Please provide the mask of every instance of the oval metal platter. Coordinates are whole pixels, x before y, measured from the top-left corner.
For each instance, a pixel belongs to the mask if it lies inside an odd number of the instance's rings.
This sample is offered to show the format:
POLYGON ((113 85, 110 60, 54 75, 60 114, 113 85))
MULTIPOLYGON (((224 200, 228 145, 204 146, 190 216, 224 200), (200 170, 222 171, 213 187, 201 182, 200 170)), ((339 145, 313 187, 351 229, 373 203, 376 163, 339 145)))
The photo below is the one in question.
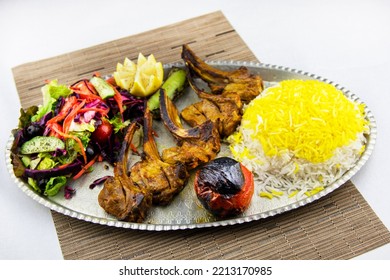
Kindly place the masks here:
MULTIPOLYGON (((366 150, 362 154, 357 163, 341 177, 321 191, 309 197, 296 197, 288 198, 287 195, 276 199, 261 198, 256 191, 249 207, 246 212, 239 216, 225 220, 218 220, 203 208, 197 199, 193 186, 193 173, 185 189, 179 194, 169 206, 152 208, 146 220, 142 223, 133 223, 120 221, 109 215, 99 206, 97 198, 102 186, 98 186, 92 189, 88 187, 94 180, 103 176, 113 174, 113 167, 105 163, 99 163, 92 172, 69 184, 76 189, 76 195, 71 199, 65 199, 62 191, 54 197, 47 197, 41 196, 31 190, 27 184, 14 175, 10 158, 10 151, 14 137, 10 136, 6 149, 6 165, 17 186, 30 197, 39 203, 59 213, 90 222, 110 226, 153 231, 188 229, 230 225, 262 219, 300 207, 317 200, 337 189, 359 171, 372 153, 375 144, 377 130, 374 116, 366 105, 365 110, 366 116, 370 124, 370 132, 367 136, 366 150)), ((363 103, 357 96, 338 84, 316 75, 302 71, 280 66, 250 62, 224 61, 211 61, 207 63, 225 70, 232 70, 242 66, 247 67, 251 73, 259 74, 266 83, 277 82, 290 79, 313 80, 320 80, 333 85, 342 91, 349 99, 359 103, 363 103)), ((159 150, 175 145, 172 137, 162 124, 158 121, 154 121, 154 128, 159 136, 156 140, 159 150)), ((179 110, 196 101, 198 96, 189 88, 175 102, 179 110)), ((221 148, 220 156, 229 156, 229 150, 226 145, 221 148)), ((173 66, 184 67, 182 63, 164 65, 167 70, 173 66)), ((135 156, 130 159, 130 165, 140 159, 135 156)))

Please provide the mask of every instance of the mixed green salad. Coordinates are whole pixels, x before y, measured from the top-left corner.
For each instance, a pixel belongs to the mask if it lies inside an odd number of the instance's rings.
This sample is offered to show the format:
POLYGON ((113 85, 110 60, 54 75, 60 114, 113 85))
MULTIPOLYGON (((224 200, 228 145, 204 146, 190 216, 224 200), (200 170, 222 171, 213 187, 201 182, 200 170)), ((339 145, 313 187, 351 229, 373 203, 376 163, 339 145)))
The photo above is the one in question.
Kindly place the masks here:
MULTIPOLYGON (((95 76, 90 79, 83 79, 70 86, 59 84, 57 80, 50 81, 42 87, 43 105, 21 109, 18 128, 13 131, 14 140, 11 152, 12 163, 15 175, 23 179, 37 193, 47 196, 55 196, 63 186, 71 179, 77 179, 85 173, 91 171, 92 165, 98 161, 115 162, 124 135, 124 131, 131 121, 139 121, 143 116, 145 103, 145 99, 134 97, 127 91, 117 87, 112 79, 105 79, 95 76)), ((69 198, 74 191, 68 187, 65 191, 65 196, 69 198)))

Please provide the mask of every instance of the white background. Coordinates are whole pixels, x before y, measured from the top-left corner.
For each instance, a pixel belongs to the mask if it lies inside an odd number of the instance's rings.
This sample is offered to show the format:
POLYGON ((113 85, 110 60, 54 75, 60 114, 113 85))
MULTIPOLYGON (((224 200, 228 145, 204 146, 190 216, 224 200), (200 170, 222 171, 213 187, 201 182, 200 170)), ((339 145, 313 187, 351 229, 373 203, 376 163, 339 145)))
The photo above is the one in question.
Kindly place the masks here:
MULTIPOLYGON (((377 120, 378 130, 377 144, 371 158, 353 180, 359 190, 386 226, 390 228, 390 188, 389 184, 390 130, 390 88, 390 0, 350 1, 337 0, 319 1, 288 0, 270 1, 226 0, 222 1, 185 1, 158 1, 144 0, 140 1, 98 0, 89 1, 75 0, 58 1, 50 0, 25 1, 21 0, 0 0, 0 134, 1 138, 0 183, 0 259, 63 259, 50 211, 29 198, 16 187, 5 166, 5 146, 11 130, 16 126, 20 107, 17 93, 10 68, 24 63, 58 55, 142 32, 214 11, 221 10, 249 47, 262 62, 292 67, 317 74, 339 83, 358 95, 369 107, 377 120)), ((390 259, 390 244, 357 257, 357 259, 390 259)))

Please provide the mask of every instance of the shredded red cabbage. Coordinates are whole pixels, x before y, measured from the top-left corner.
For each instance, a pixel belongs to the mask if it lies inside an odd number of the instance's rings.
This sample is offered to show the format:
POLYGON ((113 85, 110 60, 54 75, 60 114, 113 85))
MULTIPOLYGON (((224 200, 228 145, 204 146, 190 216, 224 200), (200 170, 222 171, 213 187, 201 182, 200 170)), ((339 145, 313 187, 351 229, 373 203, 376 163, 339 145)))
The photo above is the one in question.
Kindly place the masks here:
POLYGON ((89 187, 90 189, 94 189, 97 186, 103 183, 110 177, 113 177, 111 176, 104 176, 104 177, 97 179, 92 182, 89 187))
POLYGON ((69 186, 65 186, 64 189, 64 198, 66 199, 70 199, 75 195, 76 191, 76 190, 69 186))
POLYGON ((64 167, 57 167, 50 169, 42 170, 30 169, 26 168, 24 171, 24 176, 28 178, 32 178, 38 180, 44 178, 48 178, 66 175, 73 174, 75 174, 80 171, 83 162, 78 159, 77 158, 74 162, 64 167))

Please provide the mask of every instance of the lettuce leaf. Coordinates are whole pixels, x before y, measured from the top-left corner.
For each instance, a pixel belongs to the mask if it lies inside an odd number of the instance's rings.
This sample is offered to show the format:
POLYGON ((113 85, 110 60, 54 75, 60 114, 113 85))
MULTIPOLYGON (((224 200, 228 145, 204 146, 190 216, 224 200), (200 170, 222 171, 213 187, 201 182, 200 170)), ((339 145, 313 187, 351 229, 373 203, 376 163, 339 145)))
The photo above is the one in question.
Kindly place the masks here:
POLYGON ((29 177, 28 179, 28 183, 33 189, 35 191, 38 193, 41 193, 41 191, 36 181, 36 180, 33 179, 29 177))
POLYGON ((64 98, 71 94, 72 91, 66 86, 64 85, 60 85, 58 84, 58 80, 53 80, 41 88, 42 93, 43 97, 43 105, 40 106, 37 113, 33 116, 31 120, 35 122, 35 121, 39 121, 42 117, 50 111, 51 111, 53 106, 59 97, 64 97, 64 98))
POLYGON ((51 81, 46 85, 43 87, 47 87, 46 89, 49 93, 51 97, 55 99, 59 99, 59 97, 64 97, 64 98, 71 94, 72 91, 65 85, 58 84, 58 80, 56 79, 51 81))
POLYGON ((57 194, 61 188, 62 187, 67 183, 67 177, 63 176, 57 176, 59 177, 54 177, 50 178, 46 185, 44 193, 44 195, 49 196, 53 196, 57 194))
POLYGON ((83 122, 78 123, 74 121, 73 120, 70 126, 69 131, 76 132, 82 132, 86 131, 93 132, 95 131, 95 125, 94 127, 95 120, 92 119, 89 123, 83 122))
MULTIPOLYGON (((75 136, 79 138, 81 141, 84 147, 87 147, 89 142, 90 142, 91 133, 89 131, 85 130, 86 131, 71 131, 70 134, 75 136)), ((81 152, 80 149, 79 145, 74 140, 73 145, 74 150, 75 150, 80 153, 81 152)))
POLYGON ((23 108, 20 109, 20 114, 18 128, 23 128, 27 126, 31 121, 32 117, 37 113, 38 109, 38 107, 36 106, 32 106, 23 111, 23 108))
POLYGON ((40 162, 37 167, 36 169, 39 170, 44 170, 54 168, 56 165, 55 161, 48 157, 44 157, 40 162))
POLYGON ((114 133, 117 133, 128 126, 130 124, 130 120, 129 119, 123 123, 122 118, 120 115, 116 115, 110 120, 108 120, 111 125, 112 125, 114 129, 114 133))

